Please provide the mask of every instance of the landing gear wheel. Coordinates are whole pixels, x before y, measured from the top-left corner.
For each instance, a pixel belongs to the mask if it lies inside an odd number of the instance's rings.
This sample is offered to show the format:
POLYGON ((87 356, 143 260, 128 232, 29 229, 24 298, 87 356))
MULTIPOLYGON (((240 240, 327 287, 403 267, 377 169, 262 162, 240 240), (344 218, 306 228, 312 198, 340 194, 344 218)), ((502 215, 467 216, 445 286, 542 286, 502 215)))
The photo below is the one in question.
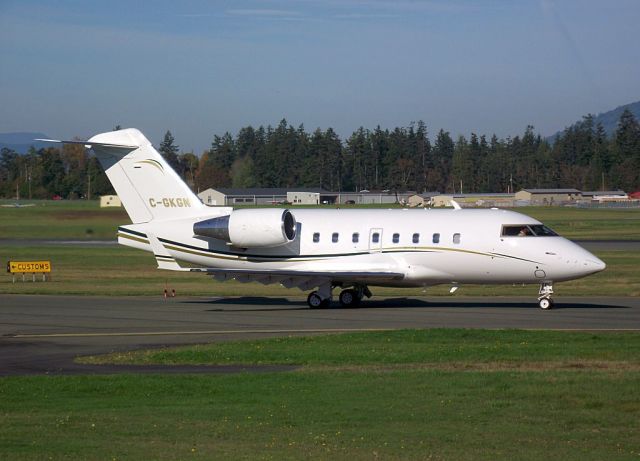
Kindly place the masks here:
POLYGON ((545 298, 543 298, 539 300, 539 305, 541 309, 546 310, 550 309, 553 307, 553 303, 551 299, 545 298))
POLYGON ((307 302, 310 308, 313 309, 325 308, 329 306, 330 300, 321 298, 317 291, 313 291, 308 295, 307 302))
POLYGON ((358 305, 360 301, 360 297, 357 291, 352 289, 345 289, 340 293, 339 298, 340 304, 344 307, 352 307, 358 305))
POLYGON ((310 308, 314 309, 321 308, 322 306, 322 299, 315 290, 308 295, 307 302, 310 308))
POLYGON ((553 301, 551 297, 553 293, 553 286, 552 282, 542 282, 540 286, 538 299, 540 308, 544 310, 552 309, 553 305, 553 301))

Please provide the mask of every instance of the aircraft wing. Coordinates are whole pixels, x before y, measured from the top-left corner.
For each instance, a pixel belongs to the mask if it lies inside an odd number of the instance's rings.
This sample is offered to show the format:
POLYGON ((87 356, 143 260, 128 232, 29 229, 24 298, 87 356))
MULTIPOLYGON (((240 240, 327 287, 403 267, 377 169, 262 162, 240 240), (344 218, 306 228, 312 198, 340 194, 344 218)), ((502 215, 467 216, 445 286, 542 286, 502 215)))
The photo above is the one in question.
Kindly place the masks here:
POLYGON ((228 269, 216 268, 191 268, 190 271, 206 273, 219 281, 223 281, 233 279, 240 282, 256 282, 266 284, 279 283, 287 288, 297 287, 303 290, 307 290, 329 281, 356 282, 385 282, 404 279, 404 274, 400 272, 382 271, 317 271, 277 270, 228 269))
POLYGON ((257 282, 265 285, 278 283, 287 288, 296 287, 303 290, 307 290, 328 282, 358 282, 375 283, 386 282, 403 279, 405 274, 401 272, 393 272, 386 269, 362 271, 330 271, 326 270, 306 271, 287 269, 267 269, 263 270, 251 269, 216 268, 189 268, 181 267, 169 253, 165 247, 153 233, 146 232, 158 265, 159 269, 205 273, 219 281, 234 280, 244 283, 249 282, 257 282))

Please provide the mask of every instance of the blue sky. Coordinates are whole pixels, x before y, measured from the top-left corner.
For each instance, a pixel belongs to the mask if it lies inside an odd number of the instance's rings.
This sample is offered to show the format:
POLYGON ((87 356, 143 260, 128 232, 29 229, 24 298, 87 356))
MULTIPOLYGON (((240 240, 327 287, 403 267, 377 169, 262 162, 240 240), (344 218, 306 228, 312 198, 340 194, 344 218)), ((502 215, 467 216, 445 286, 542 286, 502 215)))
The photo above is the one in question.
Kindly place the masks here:
POLYGON ((432 137, 441 127, 455 135, 473 132, 504 137, 522 133, 528 123, 543 135, 551 134, 589 112, 597 113, 640 99, 640 60, 638 55, 640 4, 637 0, 435 1, 340 0, 258 1, 14 1, 0 0, 0 131, 40 131, 57 138, 85 137, 120 126, 140 128, 155 145, 170 128, 181 148, 199 153, 208 147, 214 135, 248 126, 276 124, 284 117, 295 126, 303 122, 307 130, 332 127, 344 138, 360 126, 391 128, 424 119, 432 137))

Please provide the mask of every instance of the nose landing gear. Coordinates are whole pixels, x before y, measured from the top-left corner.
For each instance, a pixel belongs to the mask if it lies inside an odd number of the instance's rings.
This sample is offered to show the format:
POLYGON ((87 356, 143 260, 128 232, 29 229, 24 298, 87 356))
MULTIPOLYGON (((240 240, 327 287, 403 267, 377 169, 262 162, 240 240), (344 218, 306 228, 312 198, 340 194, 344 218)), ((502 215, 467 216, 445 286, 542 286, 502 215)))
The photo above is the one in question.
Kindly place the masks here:
POLYGON ((538 299, 540 308, 546 310, 551 309, 553 306, 552 293, 553 295, 553 284, 550 282, 543 282, 540 286, 538 299))

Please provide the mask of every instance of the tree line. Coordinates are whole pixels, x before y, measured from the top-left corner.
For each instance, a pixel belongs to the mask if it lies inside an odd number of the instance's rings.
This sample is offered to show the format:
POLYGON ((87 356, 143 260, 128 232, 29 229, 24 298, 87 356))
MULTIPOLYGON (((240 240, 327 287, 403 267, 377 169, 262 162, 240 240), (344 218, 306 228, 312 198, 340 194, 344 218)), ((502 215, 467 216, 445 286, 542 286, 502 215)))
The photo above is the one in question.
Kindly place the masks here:
MULTIPOLYGON (((575 188, 583 190, 622 189, 629 192, 640 189, 640 125, 631 112, 627 110, 621 115, 616 131, 610 137, 591 114, 562 132, 553 142, 548 142, 528 126, 522 134, 504 139, 473 133, 453 139, 449 132, 441 129, 431 139, 426 125, 421 121, 391 130, 378 127, 372 130, 361 127, 343 141, 332 128, 307 132, 303 125, 294 128, 283 119, 277 126, 243 127, 235 136, 228 132, 214 137, 210 148, 199 157, 191 152, 181 152, 171 132, 167 131, 158 150, 176 171, 195 191, 213 187, 315 187, 334 191, 386 190, 394 191, 487 192, 512 192, 524 188, 575 188)), ((0 196, 11 197, 48 198, 58 195, 64 198, 75 198, 114 193, 98 162, 77 145, 66 145, 61 148, 33 149, 25 156, 3 148, 0 157, 0 196)))

